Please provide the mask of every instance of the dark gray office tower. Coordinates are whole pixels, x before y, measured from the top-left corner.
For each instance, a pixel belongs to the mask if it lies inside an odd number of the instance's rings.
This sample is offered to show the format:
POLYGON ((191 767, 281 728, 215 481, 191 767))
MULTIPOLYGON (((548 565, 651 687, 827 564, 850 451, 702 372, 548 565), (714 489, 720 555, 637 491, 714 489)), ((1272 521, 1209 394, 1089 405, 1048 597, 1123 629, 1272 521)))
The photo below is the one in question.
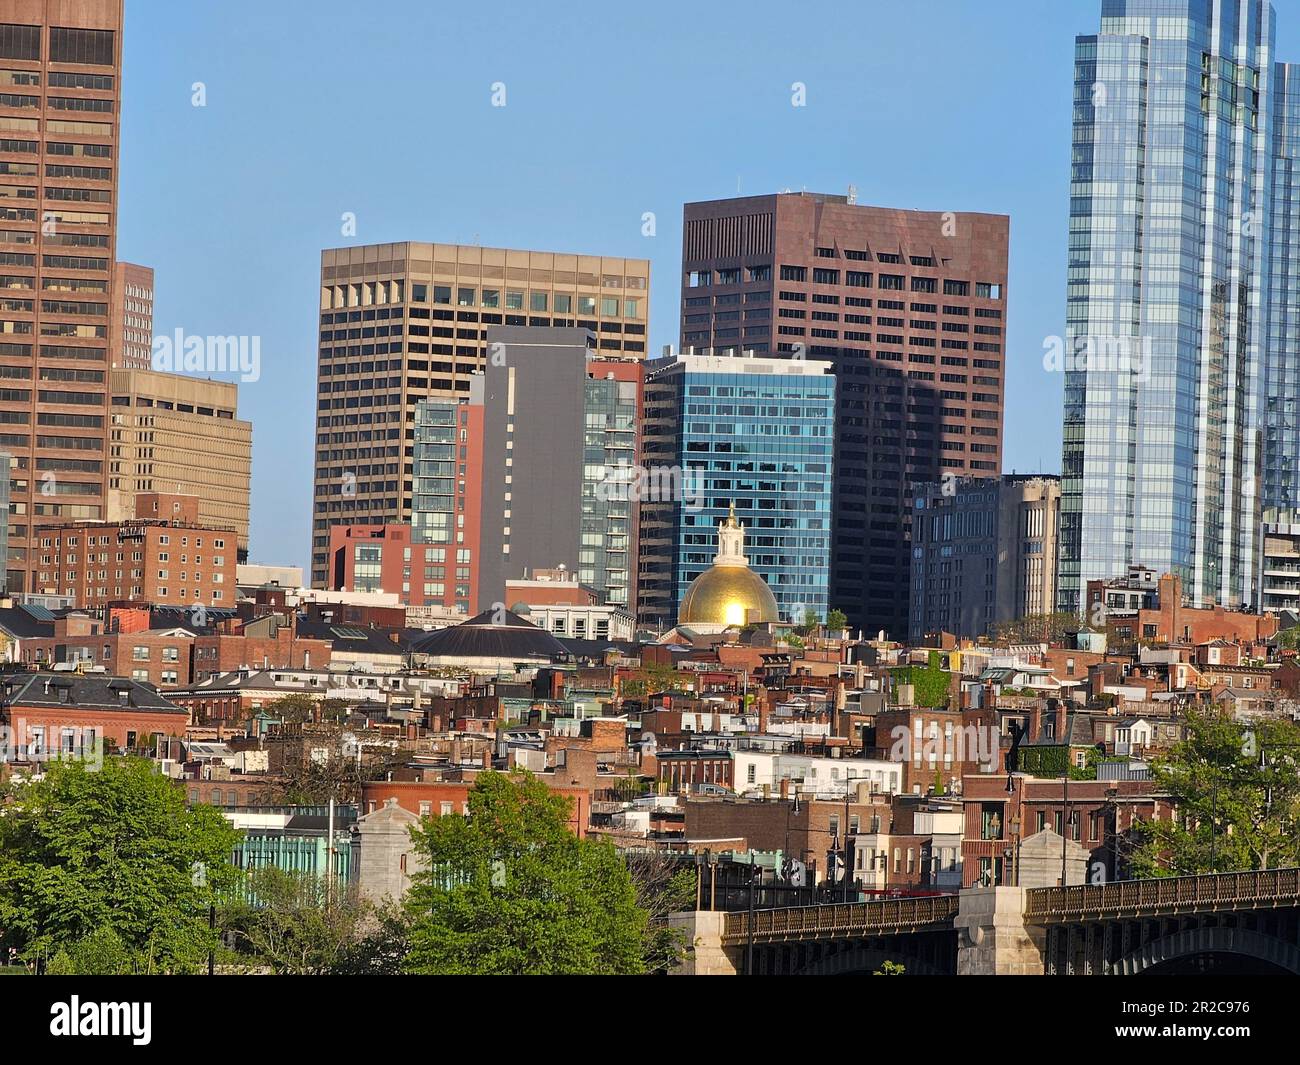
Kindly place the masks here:
POLYGON ((594 334, 585 329, 529 327, 488 329, 485 373, 471 384, 470 403, 483 403, 483 471, 481 503, 479 609, 489 609, 504 596, 506 580, 522 578, 533 571, 565 566, 606 603, 631 608, 632 580, 636 567, 634 506, 625 498, 601 488, 607 469, 636 462, 637 425, 643 372, 638 361, 596 358, 594 334))

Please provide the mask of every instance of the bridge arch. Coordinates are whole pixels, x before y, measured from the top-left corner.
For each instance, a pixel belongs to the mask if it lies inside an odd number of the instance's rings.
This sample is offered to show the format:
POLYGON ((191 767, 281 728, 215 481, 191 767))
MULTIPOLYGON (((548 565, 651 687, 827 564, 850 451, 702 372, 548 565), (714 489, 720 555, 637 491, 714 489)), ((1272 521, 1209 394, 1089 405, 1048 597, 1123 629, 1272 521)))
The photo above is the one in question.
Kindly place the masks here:
POLYGON ((1241 927, 1212 926, 1177 931, 1149 942, 1106 966, 1106 975, 1136 975, 1166 963, 1199 954, 1235 954, 1267 962, 1300 976, 1300 947, 1276 937, 1241 927))
POLYGON ((871 974, 881 969, 885 961, 890 961, 904 966, 905 975, 944 975, 940 969, 916 956, 914 951, 906 949, 886 949, 858 942, 846 947, 822 951, 794 971, 791 975, 844 975, 871 974))

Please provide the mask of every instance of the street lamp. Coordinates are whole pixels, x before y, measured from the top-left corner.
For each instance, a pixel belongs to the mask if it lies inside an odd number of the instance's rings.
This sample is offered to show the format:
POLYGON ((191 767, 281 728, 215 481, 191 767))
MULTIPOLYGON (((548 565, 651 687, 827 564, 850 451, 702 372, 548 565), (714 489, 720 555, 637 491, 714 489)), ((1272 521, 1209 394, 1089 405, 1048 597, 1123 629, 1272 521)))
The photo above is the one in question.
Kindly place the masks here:
POLYGON ((746 968, 746 975, 754 975, 755 907, 756 882, 761 879, 762 869, 755 861, 752 851, 750 855, 749 886, 748 927, 748 934, 746 968))
POLYGON ((1111 859, 1110 880, 1115 881, 1119 880, 1118 873, 1118 808, 1117 803, 1118 789, 1115 785, 1106 789, 1105 795, 1110 812, 1111 830, 1111 839, 1110 843, 1111 859))
POLYGON ((1011 866, 1012 874, 1012 886, 1019 887, 1019 860, 1021 836, 1020 830, 1021 824, 1021 804, 1018 800, 1017 791, 1019 778, 1017 774, 1013 772, 1008 775, 1006 787, 1006 793, 1012 797, 1011 816, 1008 820, 1012 835, 1012 846, 1007 849, 1006 856, 1011 866))

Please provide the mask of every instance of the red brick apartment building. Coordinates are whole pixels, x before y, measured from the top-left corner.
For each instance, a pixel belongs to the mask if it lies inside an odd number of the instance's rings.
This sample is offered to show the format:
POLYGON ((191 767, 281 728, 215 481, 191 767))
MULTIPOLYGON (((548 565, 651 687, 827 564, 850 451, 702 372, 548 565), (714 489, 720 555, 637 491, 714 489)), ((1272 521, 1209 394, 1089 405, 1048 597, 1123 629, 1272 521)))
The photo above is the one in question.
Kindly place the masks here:
MULTIPOLYGON (((362 813, 371 813, 383 807, 391 799, 395 799, 398 806, 420 817, 467 813, 468 809, 468 796, 473 780, 458 781, 369 781, 362 784, 362 813)), ((572 804, 567 824, 576 836, 587 835, 591 813, 592 793, 590 789, 557 784, 551 781, 548 774, 538 774, 538 778, 546 782, 551 791, 569 798, 572 804)))
POLYGON ((107 751, 151 746, 154 736, 182 736, 190 719, 188 713, 148 687, 131 680, 103 675, 84 676, 67 673, 33 673, 7 675, 0 686, 0 722, 10 730, 10 746, 3 750, 3 761, 35 761, 55 750, 70 754, 88 752, 101 740, 107 751))
POLYGON ((51 635, 27 637, 22 642, 22 661, 32 669, 74 662, 103 667, 106 673, 166 688, 189 686, 216 674, 232 672, 241 668, 323 668, 329 665, 333 646, 328 640, 298 636, 296 615, 271 614, 252 619, 226 618, 204 628, 188 623, 151 629, 151 609, 145 604, 113 603, 106 606, 104 621, 79 612, 53 620, 51 635))
POLYGON ((837 389, 836 461, 831 600, 848 615, 850 627, 907 636, 909 587, 911 483, 942 480, 945 474, 997 477, 1001 471, 1009 217, 1000 215, 903 210, 858 205, 851 197, 801 192, 685 204, 683 230, 681 347, 702 354, 800 355, 833 363, 837 389))
MULTIPOLYGON (((1013 884, 1012 872, 1016 843, 1047 828, 1061 835, 1064 825, 1067 837, 1093 852, 1089 863, 1104 862, 1108 879, 1116 879, 1116 838, 1128 832, 1137 820, 1167 819, 1172 813, 1172 804, 1158 793, 1152 780, 1070 780, 1066 788, 1062 779, 1015 776, 1013 790, 1008 793, 1006 773, 965 776, 962 791, 965 819, 962 847, 964 888, 980 883, 1013 884)), ((1124 876, 1122 847, 1118 850, 1119 878, 1124 876)))
POLYGON ((149 493, 136 496, 136 513, 158 516, 112 523, 80 521, 64 525, 43 525, 34 530, 38 550, 31 562, 31 587, 36 593, 72 596, 79 609, 99 609, 114 601, 129 600, 152 603, 206 606, 233 606, 237 597, 235 580, 237 545, 235 530, 208 527, 198 524, 198 497, 149 493))
POLYGON ((382 525, 336 525, 329 528, 329 589, 356 592, 381 592, 395 594, 407 606, 441 606, 454 611, 458 602, 476 603, 478 592, 478 546, 476 538, 472 547, 414 542, 412 526, 405 524, 382 525), (457 597, 457 586, 469 588, 469 598, 457 597))

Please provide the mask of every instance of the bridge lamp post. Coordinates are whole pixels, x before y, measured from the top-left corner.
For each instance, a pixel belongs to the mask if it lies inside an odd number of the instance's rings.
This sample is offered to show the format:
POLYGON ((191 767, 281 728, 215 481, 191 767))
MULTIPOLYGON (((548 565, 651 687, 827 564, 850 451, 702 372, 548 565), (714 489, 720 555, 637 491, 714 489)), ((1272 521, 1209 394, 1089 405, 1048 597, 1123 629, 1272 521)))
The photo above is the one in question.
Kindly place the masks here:
MULTIPOLYGON (((1264 742, 1259 744, 1260 750, 1259 767, 1263 772, 1269 768, 1266 755, 1267 749, 1271 747, 1295 749, 1300 748, 1300 743, 1274 742, 1264 742)), ((1272 785, 1265 782, 1265 815, 1271 814, 1272 794, 1272 785)))
POLYGON ((1067 857, 1068 839, 1070 831, 1070 817, 1068 791, 1070 764, 1070 748, 1068 740, 1068 725, 1065 740, 1065 756, 1063 768, 1062 832, 1061 873, 1061 887, 1065 888, 1068 884, 1067 875, 1067 857))
POLYGON ((754 861, 754 857, 751 851, 749 885, 748 928, 748 934, 746 968, 746 975, 754 975, 755 917, 755 896, 756 883, 761 876, 762 868, 754 861))
POLYGON ((1110 812, 1111 832, 1110 848, 1111 852, 1111 861, 1110 878, 1112 882, 1118 880, 1118 799, 1119 789, 1113 786, 1107 788, 1105 793, 1108 808, 1110 812))
POLYGON ((1020 803, 1016 800, 1019 777, 1017 773, 1013 772, 1008 775, 1005 792, 1012 797, 1012 803, 1011 816, 1008 821, 1012 833, 1011 838, 1011 846, 1006 849, 1005 856, 1010 862, 1012 873, 1012 886, 1019 887, 1019 863, 1021 832, 1021 816, 1020 803))

